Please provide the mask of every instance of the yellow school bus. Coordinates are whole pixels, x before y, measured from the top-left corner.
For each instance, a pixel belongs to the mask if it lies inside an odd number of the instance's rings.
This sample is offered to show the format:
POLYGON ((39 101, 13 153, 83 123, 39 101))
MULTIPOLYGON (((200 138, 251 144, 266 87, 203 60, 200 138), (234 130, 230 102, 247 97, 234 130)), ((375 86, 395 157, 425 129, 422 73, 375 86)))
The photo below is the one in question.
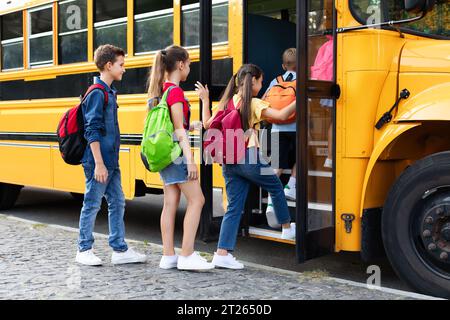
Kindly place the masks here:
MULTIPOLYGON (((32 186, 83 194, 84 176, 81 167, 65 165, 60 156, 55 133, 59 117, 70 107, 75 105, 95 74, 93 55, 95 47, 104 43, 112 43, 126 49, 126 73, 122 82, 117 84, 121 137, 120 162, 124 192, 127 199, 162 191, 158 174, 147 172, 141 162, 139 147, 145 114, 147 76, 155 51, 173 43, 187 47, 193 62, 190 78, 183 85, 192 106, 192 120, 199 120, 201 107, 194 91, 194 84, 208 67, 211 71, 210 84, 213 100, 217 101, 227 82, 244 62, 256 63, 264 70, 264 86, 281 73, 281 55, 286 48, 297 47, 297 151, 278 150, 276 137, 268 122, 261 131, 262 153, 274 162, 277 152, 290 152, 295 170, 285 170, 280 178, 284 183, 291 173, 297 176, 297 201, 288 201, 292 216, 297 223, 297 240, 293 241, 299 262, 331 252, 349 251, 360 252, 363 260, 368 261, 385 254, 400 277, 417 291, 450 298, 450 28, 450 5, 448 1, 312 0, 208 0, 192 1, 117 0, 11 1, 0 6, 1 40, 0 108, 0 209, 5 210, 13 206, 22 186, 32 186), (332 77, 316 77, 313 71, 325 54, 331 55, 332 77), (200 52, 209 51, 212 56, 201 60, 200 52)), ((226 206, 226 195, 220 166, 200 164, 202 185, 209 204, 203 212, 201 235, 206 240, 214 239, 226 206)), ((255 186, 250 190, 242 222, 243 235, 282 242, 280 230, 268 227, 266 218, 267 192, 255 186)), ((189 136, 199 161, 201 153, 201 133, 195 132, 189 136)))

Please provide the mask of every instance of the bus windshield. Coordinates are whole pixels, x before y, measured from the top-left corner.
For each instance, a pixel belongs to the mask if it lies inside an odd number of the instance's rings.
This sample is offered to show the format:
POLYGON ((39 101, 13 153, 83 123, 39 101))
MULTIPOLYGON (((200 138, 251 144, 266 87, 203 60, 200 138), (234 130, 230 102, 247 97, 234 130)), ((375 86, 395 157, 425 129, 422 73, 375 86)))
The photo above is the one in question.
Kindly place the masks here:
MULTIPOLYGON (((393 21, 416 17, 418 14, 406 12, 403 7, 403 1, 391 0, 350 0, 349 2, 352 13, 356 20, 362 24, 375 24, 395 20, 393 21)), ((418 21, 402 25, 402 31, 420 34, 426 36, 434 36, 446 38, 450 38, 450 1, 446 0, 436 0, 435 6, 424 18, 418 21)))

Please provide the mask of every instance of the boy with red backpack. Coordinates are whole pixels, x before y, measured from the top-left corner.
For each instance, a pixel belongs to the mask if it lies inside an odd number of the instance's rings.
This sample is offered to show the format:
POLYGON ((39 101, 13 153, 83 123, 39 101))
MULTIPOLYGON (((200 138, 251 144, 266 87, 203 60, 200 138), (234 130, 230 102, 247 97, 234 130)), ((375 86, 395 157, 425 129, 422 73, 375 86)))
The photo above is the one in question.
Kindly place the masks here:
POLYGON ((138 253, 128 247, 124 239, 125 233, 124 221, 125 201, 121 183, 121 174, 119 166, 120 134, 117 109, 117 92, 112 85, 112 81, 121 81, 122 77, 125 72, 124 63, 125 52, 120 48, 110 45, 102 45, 94 52, 94 61, 100 73, 100 77, 94 77, 94 83, 97 87, 89 90, 81 104, 84 123, 84 136, 87 146, 81 159, 86 179, 86 186, 83 205, 81 212, 79 226, 80 230, 76 260, 79 264, 88 265, 101 265, 102 261, 93 252, 92 247, 94 242, 93 233, 96 215, 100 209, 102 198, 105 197, 108 205, 109 231, 110 229, 109 244, 113 250, 111 262, 117 264, 145 262, 146 256, 138 253))
MULTIPOLYGON (((283 169, 291 169, 291 175, 288 183, 284 188, 284 192, 287 199, 296 201, 296 164, 291 168, 291 159, 295 159, 296 155, 296 130, 295 113, 288 119, 282 122, 275 119, 268 119, 268 122, 272 123, 271 133, 278 137, 278 149, 280 152, 276 155, 272 153, 272 158, 278 155, 279 163, 279 168, 275 169, 275 173, 279 177, 281 176, 283 169)), ((271 82, 262 99, 269 102, 271 106, 280 109, 286 107, 296 99, 296 48, 290 48, 285 50, 282 56, 284 74, 277 77, 271 82)), ((269 226, 276 228, 281 228, 275 216, 274 208, 271 196, 269 194, 266 215, 269 226)))

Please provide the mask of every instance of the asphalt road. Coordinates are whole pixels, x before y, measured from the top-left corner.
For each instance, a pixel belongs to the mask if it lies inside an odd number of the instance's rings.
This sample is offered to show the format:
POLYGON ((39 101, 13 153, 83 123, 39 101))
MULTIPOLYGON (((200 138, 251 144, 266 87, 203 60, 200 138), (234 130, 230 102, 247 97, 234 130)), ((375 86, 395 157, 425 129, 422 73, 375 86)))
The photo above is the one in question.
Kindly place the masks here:
MULTIPOLYGON (((242 260, 278 268, 301 272, 326 272, 330 276, 365 283, 370 274, 366 273, 368 265, 361 261, 359 253, 341 252, 308 261, 302 264, 297 263, 295 257, 295 248, 291 245, 251 238, 245 238, 239 237, 235 256, 242 260)), ((21 218, 36 221, 43 224, 54 224, 77 228, 81 203, 75 200, 69 193, 32 188, 23 188, 15 208, 1 213, 21 218)), ((161 244, 159 225, 159 219, 163 201, 162 195, 149 195, 127 202, 125 219, 126 229, 126 238, 154 243, 161 244)), ((411 291, 395 274, 387 260, 382 259, 375 263, 381 268, 381 286, 397 289, 411 291)), ((175 246, 181 246, 183 216, 187 203, 182 199, 177 216, 175 246)), ((106 207, 102 207, 97 217, 95 231, 103 234, 108 234, 107 213, 106 207)), ((195 250, 213 253, 215 249, 216 243, 204 243, 198 239, 195 250)), ((76 243, 74 243, 74 257, 76 250, 76 243)))

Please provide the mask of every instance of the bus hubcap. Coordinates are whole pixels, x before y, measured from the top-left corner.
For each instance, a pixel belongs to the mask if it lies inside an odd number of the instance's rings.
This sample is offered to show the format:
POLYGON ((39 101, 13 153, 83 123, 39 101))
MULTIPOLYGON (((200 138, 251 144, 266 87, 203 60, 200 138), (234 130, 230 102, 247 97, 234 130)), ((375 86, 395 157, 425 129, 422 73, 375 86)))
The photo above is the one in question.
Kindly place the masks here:
POLYGON ((450 265, 450 204, 440 204, 426 211, 423 217, 421 227, 422 225, 421 236, 424 246, 428 253, 430 255, 441 262, 450 265))

